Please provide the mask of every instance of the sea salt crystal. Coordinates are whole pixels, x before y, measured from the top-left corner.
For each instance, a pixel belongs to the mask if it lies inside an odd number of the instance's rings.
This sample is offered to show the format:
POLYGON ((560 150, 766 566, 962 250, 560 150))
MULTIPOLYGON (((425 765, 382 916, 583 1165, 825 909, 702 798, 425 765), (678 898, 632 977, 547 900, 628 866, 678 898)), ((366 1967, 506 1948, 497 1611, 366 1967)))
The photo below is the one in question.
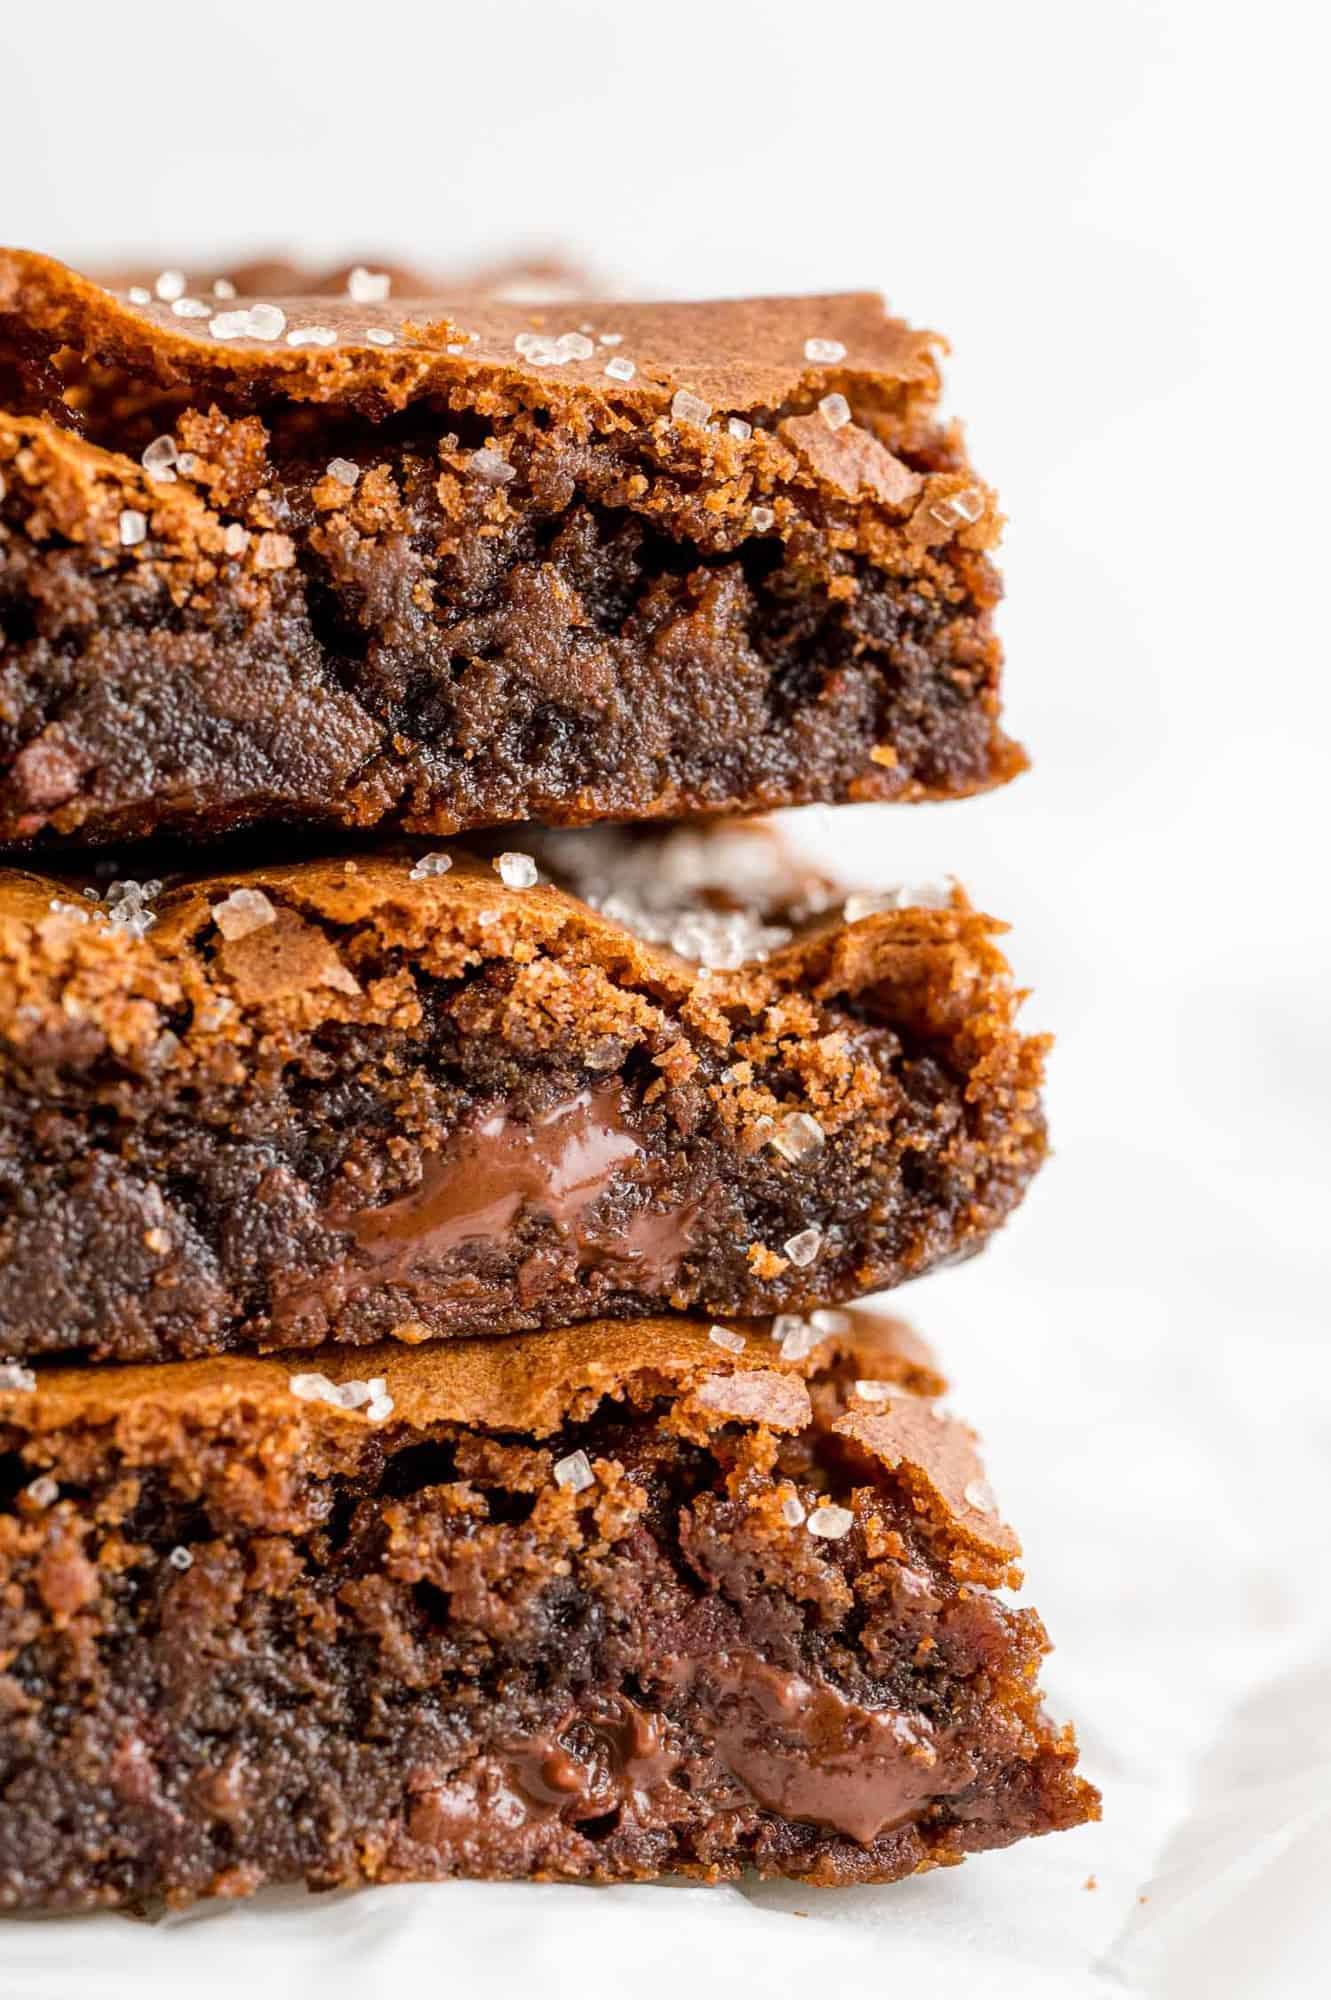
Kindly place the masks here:
POLYGON ((390 329, 375 326, 367 328, 365 334, 365 338, 368 342, 377 346, 387 347, 393 345, 396 337, 390 329))
POLYGON ((839 393, 832 393, 823 397, 818 404, 819 411, 829 429, 836 431, 851 423, 851 414, 850 407, 845 397, 839 393))
POLYGON ((184 273, 175 269, 167 269, 158 274, 155 283, 156 297, 165 302, 172 302, 180 298, 185 292, 186 280, 184 273))
POLYGON ((623 335, 619 332, 604 332, 599 337, 600 343, 605 346, 614 346, 622 343, 623 335))
POLYGON ((201 300, 193 297, 185 296, 172 301, 171 309, 174 315, 186 318, 206 318, 210 316, 210 307, 201 300))
POLYGON ((141 511, 133 509, 123 509, 119 516, 119 539, 122 546, 129 547, 139 545, 146 539, 147 529, 146 518, 141 511))
POLYGON ((434 851, 418 858, 409 872, 409 880, 420 881, 443 875, 453 867, 452 856, 442 851, 434 851))
POLYGON ((765 533, 771 530, 775 523, 776 516, 772 508, 765 506, 755 506, 750 512, 750 524, 753 530, 758 533, 765 533))
POLYGON ((793 1320, 794 1324, 790 1326, 781 1339, 779 1354, 784 1361, 796 1361, 804 1359, 818 1346, 820 1337, 817 1331, 809 1322, 792 1315, 781 1315, 782 1320, 793 1320))
POLYGON ((982 1513, 989 1514, 996 1512, 997 1502, 992 1489, 987 1481, 982 1479, 968 1482, 963 1489, 963 1496, 967 1505, 982 1513))
POLYGON ((853 1515, 849 1509, 834 1505, 829 1505, 816 1509, 808 1518, 808 1530, 814 1536, 830 1540, 842 1539, 853 1526, 853 1515))
POLYGON ((469 471, 488 485, 504 486, 515 477, 515 468, 499 453, 486 447, 472 452, 469 462, 469 471))
POLYGON ((111 884, 106 893, 107 916, 110 924, 134 937, 144 937, 158 919, 147 906, 162 890, 163 884, 159 878, 141 882, 127 878, 111 884))
POLYGON ((713 1324, 709 1330, 709 1340, 714 1344, 732 1353, 739 1354, 746 1345, 745 1336, 721 1325, 713 1324))
POLYGON ((231 300, 237 297, 237 288, 231 280, 225 277, 219 277, 212 282, 211 291, 213 298, 221 300, 231 300))
POLYGON ((274 922, 276 918, 276 909, 264 891, 241 887, 235 890, 211 909, 212 919, 226 940, 235 941, 274 922))
POLYGON ((576 1494, 585 1490, 595 1483, 595 1477, 585 1451, 577 1450, 556 1462, 553 1469, 555 1482, 562 1489, 576 1494))
POLYGON ((176 477, 175 467, 178 455, 174 439, 170 434, 163 434, 152 441, 141 454, 141 464, 150 477, 163 483, 173 483, 176 477))
POLYGON ((341 1398, 338 1385, 322 1373, 299 1373, 289 1377, 288 1387, 291 1393, 299 1399, 339 1406, 341 1398))
POLYGON ((580 332, 570 332, 554 337, 535 332, 524 332, 515 336, 514 347, 532 366, 552 366, 589 358, 595 351, 593 342, 580 332))
POLYGON ((792 1163, 798 1163, 821 1150, 825 1142, 823 1130, 817 1119, 806 1113, 798 1112, 786 1117, 769 1142, 773 1149, 792 1163))
POLYGON ((564 359, 579 360, 590 358, 595 351, 593 341, 583 332, 572 332, 561 335, 558 343, 564 359))
POLYGON ((230 523, 226 528, 223 535, 223 547, 226 554, 236 556, 243 554, 249 542, 249 531, 237 523, 230 523))
POLYGON ((381 303, 390 296, 391 280, 389 273, 375 272, 358 265, 348 274, 347 293, 351 300, 359 304, 381 303))
POLYGON ((980 489, 970 488, 958 492, 939 501, 931 503, 928 509, 929 514, 943 526, 951 528, 966 524, 972 524, 980 519, 984 511, 984 497, 980 489))
POLYGON ((780 1511, 783 1519, 789 1526, 796 1527, 802 1524, 806 1519, 804 1507, 798 1498, 792 1494, 787 1496, 782 1502, 780 1511))
POLYGON ((784 1253, 796 1267, 804 1268, 815 1262, 822 1244, 822 1231, 816 1227, 809 1227, 786 1240, 783 1246, 784 1253))
POLYGON ((603 372, 607 377, 624 382, 632 380, 636 373, 636 364, 629 358, 615 355, 606 365, 603 372))
POLYGON ((516 890, 525 890, 535 885, 538 879, 538 870, 536 862, 530 855, 521 852, 509 851, 501 854, 493 865, 506 887, 516 890))
POLYGON ((188 1548, 181 1546, 176 1546, 168 1553, 167 1562, 176 1570, 182 1572, 188 1571, 193 1565, 194 1558, 188 1548))
POLYGON ((311 346, 328 347, 335 344, 337 337, 335 329, 319 324, 312 324, 293 328, 286 332, 286 343, 293 347, 311 346))
POLYGON ((328 476, 349 488, 355 488, 360 475, 360 468, 353 462, 343 457, 336 457, 329 461, 326 470, 328 476))
POLYGON ((820 1309, 811 1312, 809 1316, 810 1322, 822 1336, 845 1334, 850 1331, 852 1324, 851 1316, 847 1312, 837 1309, 820 1309))
POLYGON ((727 422, 727 430, 730 436, 740 442, 748 441, 752 436, 752 425, 742 418, 731 416, 727 422))
POLYGON ((196 455, 190 452, 178 453, 176 461, 176 469, 182 477, 192 477, 196 470, 198 461, 196 455))
POLYGON ((258 569, 275 570, 289 568, 294 561, 295 551, 291 538, 283 534, 268 531, 259 536, 255 549, 255 562, 258 569))
POLYGON ((224 341, 233 338, 248 337, 250 333, 250 315, 247 307, 213 315, 209 322, 209 333, 216 340, 224 341))
POLYGON ((249 332, 253 337, 266 340, 275 340, 281 336, 286 326, 286 315, 279 307, 266 303, 260 303, 248 308, 249 332))
POLYGON ((384 1394, 375 1397, 366 1408, 365 1414, 368 1421, 376 1423, 385 1421, 393 1412, 395 1406, 392 1397, 384 1394))
POLYGON ((58 1497, 59 1489, 56 1480, 49 1475, 41 1475, 29 1483, 25 1490, 28 1498, 37 1507, 46 1508, 54 1504, 58 1497))
POLYGON ((676 423, 685 423, 704 428, 711 415, 711 406, 686 388, 675 391, 671 405, 671 419, 676 423))
POLYGON ((127 296, 130 303, 141 306, 151 303, 152 295, 147 288, 140 286, 132 286, 128 289, 127 296))
POLYGON ((893 1386, 885 1381, 869 1379, 870 1380, 856 1380, 853 1385, 856 1395, 866 1402, 880 1403, 887 1401, 893 1393, 893 1386))
POLYGON ((815 363, 829 364, 838 362, 844 359, 846 352, 844 343, 831 339, 812 337, 804 342, 804 354, 806 359, 815 363))
POLYGON ((18 1362, 10 1360, 0 1360, 0 1391, 35 1391, 36 1379, 32 1370, 18 1362))

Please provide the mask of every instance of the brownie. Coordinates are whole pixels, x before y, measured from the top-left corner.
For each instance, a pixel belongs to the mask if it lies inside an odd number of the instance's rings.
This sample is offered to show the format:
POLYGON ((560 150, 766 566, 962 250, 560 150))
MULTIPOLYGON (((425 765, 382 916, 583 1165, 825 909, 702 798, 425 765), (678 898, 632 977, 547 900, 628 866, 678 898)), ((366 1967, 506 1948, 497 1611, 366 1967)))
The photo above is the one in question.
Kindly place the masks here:
POLYGON ((1037 1615, 994 1594, 1018 1581, 1016 1539, 997 1514, 967 1430, 940 1410, 931 1359, 901 1327, 834 1314, 836 1324, 788 1360, 763 1329, 664 1320, 421 1348, 322 1352, 305 1363, 247 1357, 141 1367, 4 1372, 0 1411, 0 1905, 70 1907, 245 1894, 266 1882, 348 1883, 446 1877, 729 1878, 747 1869, 829 1885, 889 1880, 1099 1815, 1097 1793, 1076 1774, 1073 1736, 1045 1716, 1035 1675, 1048 1642, 1037 1615))
POLYGON ((773 838, 744 828, 664 836, 599 829, 524 836, 533 851, 364 853, 161 883, 116 879, 89 895, 68 881, 0 870, 0 1354, 163 1359, 220 1351, 490 1333, 676 1310, 787 1313, 862 1295, 979 1248, 1019 1199, 1045 1148, 1038 1089, 1045 1043, 1013 1025, 1018 1003, 990 921, 956 895, 932 907, 911 891, 847 897, 786 866, 773 838))
POLYGON ((1006 781, 1025 761, 999 727, 995 497, 968 464, 957 427, 939 418, 937 339, 888 317, 874 295, 683 304, 572 303, 541 310, 461 289, 450 298, 228 300, 109 291, 40 256, 0 250, 0 839, 102 841, 262 822, 451 832, 529 819, 561 824, 741 812, 812 800, 951 798, 1006 781))

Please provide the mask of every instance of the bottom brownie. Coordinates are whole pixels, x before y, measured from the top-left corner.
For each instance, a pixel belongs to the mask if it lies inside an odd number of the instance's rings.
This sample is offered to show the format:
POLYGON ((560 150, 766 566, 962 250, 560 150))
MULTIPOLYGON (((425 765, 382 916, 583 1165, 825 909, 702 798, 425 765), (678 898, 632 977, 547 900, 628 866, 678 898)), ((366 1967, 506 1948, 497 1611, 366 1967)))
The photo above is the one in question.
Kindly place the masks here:
POLYGON ((935 1403, 942 1386, 926 1352, 899 1323, 836 1313, 741 1330, 668 1320, 427 1347, 324 1352, 295 1365, 257 1358, 39 1373, 0 1363, 0 1905, 65 1907, 245 1893, 270 1880, 320 1885, 451 1876, 641 1878, 674 1871, 724 1878, 749 1868, 830 1884, 885 1880, 1098 1816, 1097 1793, 1074 1773, 1075 1743, 1043 1715, 1035 1673, 1047 1643, 1039 1617, 992 1594, 1017 1580, 1015 1537, 998 1519, 968 1432, 935 1403))

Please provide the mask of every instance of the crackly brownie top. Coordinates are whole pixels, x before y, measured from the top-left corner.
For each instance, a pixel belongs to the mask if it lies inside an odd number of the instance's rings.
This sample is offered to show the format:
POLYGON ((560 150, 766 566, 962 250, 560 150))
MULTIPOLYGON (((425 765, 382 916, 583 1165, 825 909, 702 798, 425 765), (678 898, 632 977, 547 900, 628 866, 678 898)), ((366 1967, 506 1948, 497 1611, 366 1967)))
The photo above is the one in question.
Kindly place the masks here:
POLYGON ((278 393, 296 400, 369 403, 391 409, 460 383, 542 401, 560 401, 568 390, 651 421, 683 390, 722 414, 811 409, 824 391, 849 386, 869 402, 895 408, 933 400, 938 387, 937 337, 890 318, 875 293, 696 302, 568 302, 547 313, 491 295, 465 292, 465 312, 456 312, 449 298, 392 296, 366 303, 349 296, 282 297, 281 307, 256 299, 216 300, 112 292, 53 260, 27 251, 0 249, 0 314, 16 316, 24 332, 9 336, 50 352, 65 347, 153 379, 237 396, 278 393))
POLYGON ((264 1439, 254 1450, 271 1473, 280 1465, 347 1469, 386 1432, 429 1432, 443 1427, 545 1440, 611 1402, 642 1410, 669 1405, 663 1420, 683 1436, 700 1439, 728 1425, 792 1434, 815 1427, 840 1440, 851 1472, 879 1467, 907 1490, 924 1532, 946 1552, 954 1573, 993 1585, 1018 1581, 1019 1541, 997 1513, 971 1431, 936 1400, 946 1387, 925 1344, 901 1321, 859 1311, 828 1315, 829 1329, 809 1352, 790 1357, 764 1321, 712 1325, 680 1317, 582 1324, 535 1335, 403 1347, 393 1342, 351 1353, 331 1347, 295 1358, 223 1357, 153 1366, 28 1369, 0 1363, 0 1424, 32 1437, 81 1427, 98 1433, 130 1460, 203 1453, 210 1430, 239 1418, 264 1439))

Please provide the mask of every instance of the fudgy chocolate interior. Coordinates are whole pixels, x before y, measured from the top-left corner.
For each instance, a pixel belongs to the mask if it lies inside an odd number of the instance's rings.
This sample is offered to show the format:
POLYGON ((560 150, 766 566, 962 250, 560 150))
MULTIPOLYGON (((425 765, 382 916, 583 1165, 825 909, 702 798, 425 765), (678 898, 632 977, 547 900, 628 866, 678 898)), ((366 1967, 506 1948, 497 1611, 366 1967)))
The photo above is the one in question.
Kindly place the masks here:
POLYGON ((111 1449, 95 1418, 30 1438, 0 1428, 5 1510, 0 1515, 0 1902, 63 1905, 247 1891, 264 1881, 554 1873, 613 1878, 685 1868, 729 1875, 749 1866, 832 1882, 880 1879, 1087 1817, 1092 1796, 1071 1774, 1071 1747, 1043 1719, 1033 1675, 1045 1642, 1039 1619, 954 1576, 924 1512, 894 1480, 823 1426, 850 1386, 829 1378, 814 1392, 823 1422, 783 1440, 738 1424, 692 1438, 648 1381, 547 1438, 479 1435, 454 1425, 364 1433, 322 1458, 282 1459, 261 1403, 235 1404, 214 1424, 156 1423, 149 1400, 132 1449, 111 1449), (803 1516, 825 1498, 854 1507, 854 1527, 838 1540, 815 1538, 803 1516), (551 1468, 581 1450, 595 1475, 581 1491, 560 1488, 551 1468))
MULTIPOLYGON (((406 1323, 418 1337, 544 1326, 653 1312, 668 1302, 741 1315, 800 1308, 892 1283, 969 1244, 1013 1205, 1038 1157, 1038 1126, 1018 1148, 992 1147, 1007 1111, 968 1099, 970 1079, 959 1047, 875 1018, 874 998, 827 1004, 818 1025, 834 1042, 824 1059, 856 1068, 859 1106, 804 1159, 795 1161, 722 1119, 708 1091, 737 1056, 696 1037, 691 1064, 658 1063, 678 1019, 635 1048, 602 1030, 573 993, 559 995, 563 1022, 544 1047, 526 1046, 513 964, 499 958, 463 979, 413 981, 421 1015, 408 1027, 327 1020, 286 1039, 240 1076, 187 1064, 172 1047, 81 1055, 76 1027, 59 1027, 8 1062, 0 1110, 9 1141, 0 1152, 0 1317, 7 1351, 30 1356, 85 1350, 147 1359, 244 1346, 375 1340, 406 1323), (793 1261, 783 1246, 815 1230, 807 1263, 793 1261)), ((392 968, 357 965, 363 986, 392 968)), ((768 1080, 781 1089, 780 1056, 768 1080)))

